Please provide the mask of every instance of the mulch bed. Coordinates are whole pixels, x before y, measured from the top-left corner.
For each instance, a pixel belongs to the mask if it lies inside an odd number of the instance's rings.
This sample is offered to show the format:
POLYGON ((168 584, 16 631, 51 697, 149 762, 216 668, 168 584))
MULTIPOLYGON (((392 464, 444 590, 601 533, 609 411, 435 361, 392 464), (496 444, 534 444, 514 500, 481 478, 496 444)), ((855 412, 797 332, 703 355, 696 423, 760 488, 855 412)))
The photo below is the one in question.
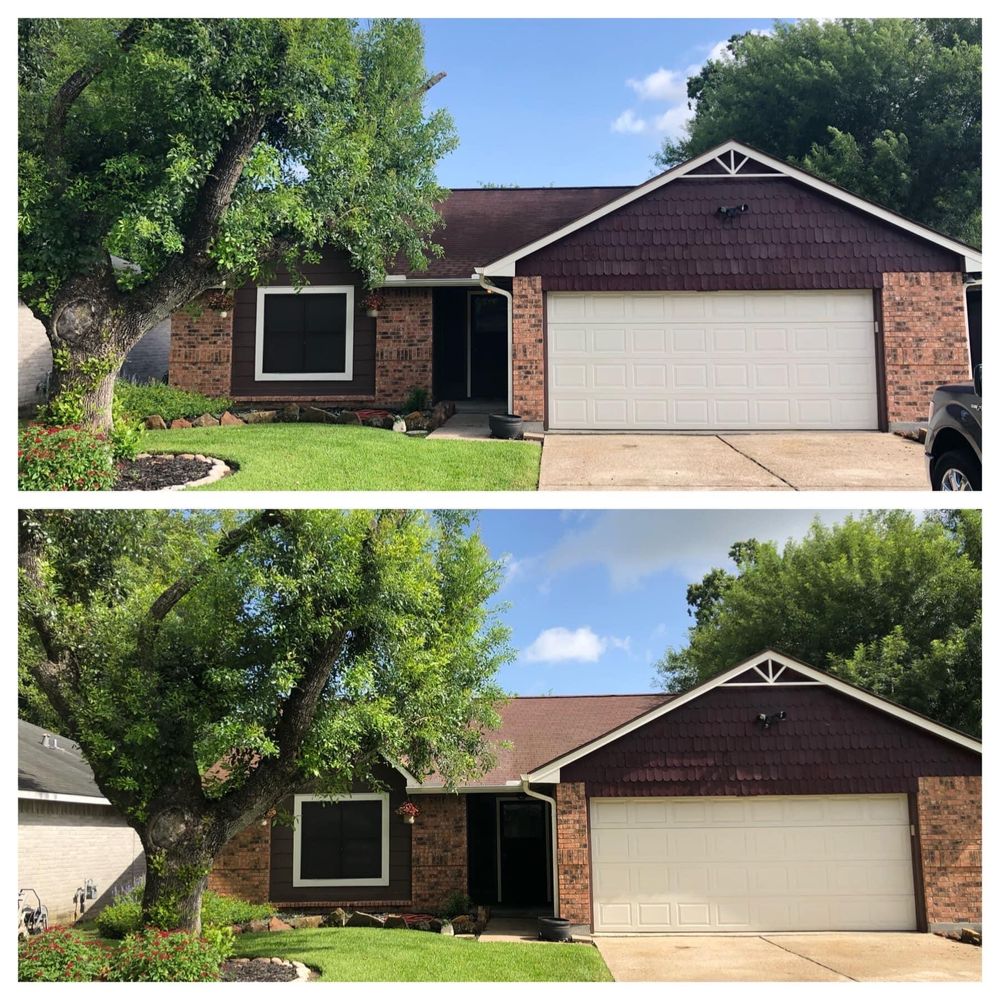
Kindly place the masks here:
POLYGON ((171 456, 167 457, 153 456, 139 458, 121 463, 118 479, 114 487, 114 491, 152 491, 196 481, 206 476, 213 466, 211 462, 193 458, 189 459, 171 456))
POLYGON ((221 980, 225 982, 287 982, 297 979, 296 970, 290 966, 259 961, 254 961, 239 963, 231 960, 224 963, 221 968, 221 980))

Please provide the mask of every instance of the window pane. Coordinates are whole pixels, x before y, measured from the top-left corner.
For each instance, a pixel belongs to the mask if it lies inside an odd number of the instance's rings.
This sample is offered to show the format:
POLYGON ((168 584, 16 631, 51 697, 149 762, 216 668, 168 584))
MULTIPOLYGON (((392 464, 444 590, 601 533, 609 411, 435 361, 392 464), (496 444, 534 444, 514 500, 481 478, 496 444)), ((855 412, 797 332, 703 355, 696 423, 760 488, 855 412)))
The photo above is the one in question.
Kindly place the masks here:
POLYGON ((303 879, 345 880, 379 878, 382 874, 382 812, 383 804, 381 800, 327 802, 303 802, 301 808, 300 860, 299 877, 303 879))
POLYGON ((343 293, 322 293, 318 294, 269 294, 264 297, 264 326, 263 371, 267 373, 340 373, 346 370, 347 295, 343 293))
POLYGON ((300 879, 334 879, 340 877, 340 854, 339 850, 340 832, 339 807, 335 804, 319 802, 302 802, 301 820, 300 879))
POLYGON ((382 804, 378 801, 362 801, 344 804, 342 823, 342 870, 344 878, 379 878, 382 873, 382 804))

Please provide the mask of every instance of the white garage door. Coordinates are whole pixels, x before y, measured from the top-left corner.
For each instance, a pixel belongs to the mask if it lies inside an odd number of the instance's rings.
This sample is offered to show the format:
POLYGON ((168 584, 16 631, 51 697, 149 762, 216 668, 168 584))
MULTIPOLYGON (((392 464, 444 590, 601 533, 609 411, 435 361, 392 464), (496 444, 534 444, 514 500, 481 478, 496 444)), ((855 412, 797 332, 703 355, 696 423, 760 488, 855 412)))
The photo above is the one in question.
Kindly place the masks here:
POLYGON ((914 930, 916 923, 907 800, 903 795, 758 797, 591 799, 592 868, 595 932, 660 932, 873 930, 914 930))
POLYGON ((598 429, 604 430, 875 429, 878 423, 873 305, 871 291, 759 292, 702 293, 549 293, 547 297, 549 426, 553 429, 598 429))

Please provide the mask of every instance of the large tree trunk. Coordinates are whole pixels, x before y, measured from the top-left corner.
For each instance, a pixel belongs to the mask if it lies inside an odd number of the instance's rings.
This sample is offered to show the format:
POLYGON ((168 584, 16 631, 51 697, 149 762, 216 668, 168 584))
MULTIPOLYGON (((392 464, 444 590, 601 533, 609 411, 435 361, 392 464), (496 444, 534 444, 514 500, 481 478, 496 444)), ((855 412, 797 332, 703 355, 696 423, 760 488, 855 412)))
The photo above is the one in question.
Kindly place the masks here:
POLYGON ((127 352, 113 349, 108 343, 80 341, 60 344, 49 337, 53 346, 54 364, 50 387, 48 412, 53 423, 77 423, 98 433, 109 433, 112 427, 112 406, 115 381, 119 374, 127 352))

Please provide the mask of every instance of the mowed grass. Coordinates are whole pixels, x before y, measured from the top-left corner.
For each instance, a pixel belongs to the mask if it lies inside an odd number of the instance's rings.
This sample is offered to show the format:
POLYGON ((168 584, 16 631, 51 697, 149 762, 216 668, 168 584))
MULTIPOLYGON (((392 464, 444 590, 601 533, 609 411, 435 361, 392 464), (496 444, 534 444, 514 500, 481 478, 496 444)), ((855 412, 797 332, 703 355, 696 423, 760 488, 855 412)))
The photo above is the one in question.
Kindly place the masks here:
POLYGON ((201 453, 238 463, 238 472, 201 489, 218 490, 537 490, 541 447, 522 442, 441 440, 419 438, 372 428, 316 424, 265 424, 145 433, 141 448, 151 452, 201 453))
POLYGON ((319 971, 321 981, 461 981, 465 982, 528 981, 606 982, 613 979, 597 949, 584 944, 489 943, 412 930, 386 930, 367 928, 319 928, 270 933, 245 933, 236 938, 236 955, 248 957, 267 956, 298 960, 319 971))

